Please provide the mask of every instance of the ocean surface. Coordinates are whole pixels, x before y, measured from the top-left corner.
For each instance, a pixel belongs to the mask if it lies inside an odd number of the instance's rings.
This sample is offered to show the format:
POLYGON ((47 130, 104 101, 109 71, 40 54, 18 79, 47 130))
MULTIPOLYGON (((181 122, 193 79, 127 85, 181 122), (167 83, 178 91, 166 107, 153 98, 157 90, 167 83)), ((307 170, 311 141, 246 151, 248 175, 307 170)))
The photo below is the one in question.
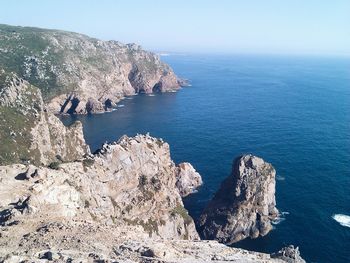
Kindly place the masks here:
POLYGON ((230 55, 171 55, 161 58, 170 64, 178 75, 190 80, 191 86, 174 93, 158 94, 154 96, 140 95, 130 97, 120 102, 117 109, 110 113, 76 117, 61 117, 66 125, 77 119, 83 121, 85 137, 92 150, 96 150, 103 142, 116 140, 123 134, 132 135, 149 132, 152 136, 161 137, 170 144, 172 158, 177 162, 190 161, 203 177, 204 184, 200 191, 185 200, 185 205, 195 219, 218 188, 222 180, 231 173, 232 159, 243 153, 251 153, 260 157, 273 164, 277 171, 277 187, 276 192, 277 206, 284 214, 283 219, 267 236, 253 240, 245 240, 233 246, 264 252, 274 252, 286 245, 293 244, 300 247, 301 254, 308 262, 337 263, 350 263, 350 59, 325 57, 306 57, 230 55))

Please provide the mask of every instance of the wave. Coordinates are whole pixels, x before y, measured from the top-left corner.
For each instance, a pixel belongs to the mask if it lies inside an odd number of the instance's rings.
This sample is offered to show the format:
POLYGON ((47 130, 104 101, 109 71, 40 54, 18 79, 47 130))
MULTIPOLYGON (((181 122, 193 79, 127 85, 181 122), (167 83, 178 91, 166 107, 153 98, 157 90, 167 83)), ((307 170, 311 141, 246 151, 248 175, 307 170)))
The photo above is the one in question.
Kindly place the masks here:
POLYGON ((285 215, 289 215, 289 212, 280 212, 276 218, 271 222, 273 225, 277 225, 284 221, 285 219, 286 221, 285 215))
POLYGON ((121 104, 116 106, 119 107, 117 108, 124 107, 124 104, 121 104))
POLYGON ((350 227, 350 216, 342 214, 335 214, 331 217, 341 225, 346 227, 350 227))
POLYGON ((151 96, 152 97, 156 95, 152 94, 149 94, 146 96, 151 96))
POLYGON ((284 181, 285 179, 285 177, 278 175, 276 175, 276 180, 280 181, 284 181))

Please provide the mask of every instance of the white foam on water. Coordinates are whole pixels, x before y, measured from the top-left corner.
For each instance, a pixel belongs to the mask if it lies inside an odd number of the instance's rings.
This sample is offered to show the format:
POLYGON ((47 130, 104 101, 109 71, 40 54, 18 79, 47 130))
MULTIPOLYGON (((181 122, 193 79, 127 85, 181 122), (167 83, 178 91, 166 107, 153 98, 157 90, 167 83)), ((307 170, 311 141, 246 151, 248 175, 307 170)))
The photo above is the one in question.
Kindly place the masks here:
POLYGON ((350 216, 342 214, 335 214, 331 217, 341 225, 346 227, 350 227, 350 216))
POLYGON ((116 106, 118 107, 121 108, 119 107, 124 107, 124 105, 122 104, 116 106))
POLYGON ((273 225, 277 225, 284 221, 285 219, 286 218, 278 217, 271 222, 273 225))
POLYGON ((284 181, 285 179, 285 177, 278 175, 276 175, 276 180, 280 181, 284 181))
POLYGON ((284 221, 285 219, 286 221, 285 215, 289 215, 289 212, 282 212, 278 214, 277 218, 276 218, 271 222, 273 225, 277 225, 284 221))
POLYGON ((156 95, 152 94, 149 94, 146 96, 151 96, 152 97, 156 95))

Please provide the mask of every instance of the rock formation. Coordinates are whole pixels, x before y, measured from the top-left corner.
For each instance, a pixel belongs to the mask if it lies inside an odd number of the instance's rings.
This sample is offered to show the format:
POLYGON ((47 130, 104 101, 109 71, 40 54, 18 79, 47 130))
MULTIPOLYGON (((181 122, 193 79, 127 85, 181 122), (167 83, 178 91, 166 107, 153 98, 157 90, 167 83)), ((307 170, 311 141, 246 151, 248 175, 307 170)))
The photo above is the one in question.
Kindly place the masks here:
POLYGON ((273 258, 278 258, 284 260, 285 262, 292 263, 306 263, 302 258, 300 255, 299 248, 294 248, 294 246, 292 244, 291 246, 285 247, 276 253, 274 253, 270 256, 273 258))
MULTIPOLYGON (((170 67, 160 61, 158 57, 134 44, 125 45, 114 41, 102 41, 71 32, 0 25, 0 262, 127 262, 209 262, 303 262, 297 249, 287 247, 272 255, 231 248, 214 241, 200 241, 193 221, 184 207, 181 197, 191 193, 202 184, 201 177, 189 163, 175 165, 170 156, 169 145, 161 140, 145 135, 138 135, 132 138, 124 136, 117 142, 105 144, 95 154, 91 154, 85 142, 80 121, 66 128, 53 113, 79 113, 100 112, 111 109, 122 97, 138 93, 164 92, 176 90, 185 83, 177 78, 170 67)), ((229 243, 247 236, 265 235, 271 227, 269 220, 276 215, 274 192, 274 168, 259 158, 248 155, 238 160, 232 175, 202 215, 201 226, 205 236, 229 243)))
POLYGON ((0 67, 9 72, 13 72, 41 90, 44 100, 48 105, 48 110, 54 113, 75 113, 79 114, 101 112, 111 109, 122 97, 139 93, 165 92, 178 90, 184 82, 178 80, 172 69, 166 64, 162 62, 156 54, 142 50, 140 46, 133 44, 124 45, 116 41, 103 41, 79 34, 65 31, 25 27, 18 27, 6 25, 0 25, 0 67))
POLYGON ((290 249, 285 249, 273 255, 248 251, 241 249, 231 248, 213 241, 199 241, 193 221, 184 207, 176 183, 179 168, 175 166, 170 157, 168 144, 159 139, 153 138, 147 135, 138 135, 132 138, 124 136, 117 142, 106 144, 96 153, 78 161, 65 163, 49 167, 40 167, 32 165, 14 164, 0 167, 0 262, 38 262, 44 260, 59 262, 204 262, 212 261, 221 262, 289 262, 300 263, 290 249), (296 260, 292 261, 293 255, 296 260))
POLYGON ((275 206, 275 170, 272 165, 266 162, 262 159, 251 155, 244 155, 235 160, 233 166, 232 173, 222 184, 220 188, 203 212, 200 218, 200 231, 203 237, 207 239, 215 239, 222 243, 231 244, 248 237, 253 238, 266 235, 272 229, 271 220, 277 217, 278 211, 275 206))
POLYGON ((177 172, 176 177, 177 178, 176 185, 179 190, 181 197, 183 197, 187 196, 195 191, 197 191, 195 190, 203 184, 202 179, 200 175, 193 167, 190 163, 184 162, 185 163, 180 163, 177 168, 177 172))
POLYGON ((306 263, 300 257, 293 261, 283 255, 279 256, 249 251, 241 249, 226 246, 215 241, 164 240, 164 239, 151 239, 136 227, 122 227, 112 230, 110 226, 87 223, 76 224, 72 227, 69 223, 64 224, 58 223, 52 224, 44 225, 30 233, 26 232, 20 240, 21 244, 18 253, 3 256, 2 251, 5 247, 0 247, 0 261, 6 263, 27 262, 23 260, 31 262, 43 262, 38 259, 59 262, 119 262, 124 263, 139 262, 184 263, 224 262, 247 263, 306 263), (28 249, 28 253, 21 253, 24 249, 28 249), (32 248, 36 246, 36 250, 32 248))
POLYGON ((49 165, 51 162, 72 161, 81 158, 85 154, 89 153, 89 148, 85 143, 81 123, 77 122, 68 128, 64 126, 58 118, 51 113, 46 112, 44 103, 39 89, 20 78, 13 73, 9 73, 0 69, 0 102, 0 164, 21 163, 29 163, 49 165))
POLYGON ((159 236, 164 238, 187 239, 199 239, 193 221, 183 206, 181 198, 175 185, 176 181, 176 167, 170 157, 169 147, 167 143, 149 136, 139 135, 133 138, 123 137, 118 141, 112 144, 105 144, 96 155, 76 162, 64 163, 52 168, 18 165, 0 167, 1 183, 1 206, 8 216, 2 223, 8 226, 15 221, 25 226, 27 220, 35 219, 39 217, 45 218, 47 222, 61 222, 60 218, 79 220, 83 221, 87 220, 116 226, 121 225, 140 226, 151 236, 159 236), (26 215, 22 221, 16 216, 19 212, 26 215))

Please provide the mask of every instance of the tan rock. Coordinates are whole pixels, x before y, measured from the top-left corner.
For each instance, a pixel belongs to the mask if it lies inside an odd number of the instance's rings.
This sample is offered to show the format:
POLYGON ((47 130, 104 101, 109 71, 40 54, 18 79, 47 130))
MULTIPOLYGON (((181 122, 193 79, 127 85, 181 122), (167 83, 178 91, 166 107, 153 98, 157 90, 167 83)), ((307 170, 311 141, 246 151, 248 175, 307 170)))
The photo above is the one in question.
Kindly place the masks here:
POLYGON ((176 177, 177 178, 176 185, 179 190, 181 196, 184 197, 196 191, 198 187, 199 187, 203 184, 202 179, 200 175, 193 167, 190 163, 184 162, 185 163, 180 163, 177 168, 177 172, 176 177))
POLYGON ((110 224, 125 224, 133 226, 139 225, 151 236, 159 236, 164 238, 191 239, 199 239, 194 224, 183 205, 179 192, 175 186, 177 169, 170 157, 169 147, 167 143, 149 136, 138 135, 134 138, 122 137, 118 142, 103 145, 99 152, 92 158, 77 162, 60 164, 57 170, 42 167, 10 166, 5 166, 0 169, 2 178, 1 191, 6 198, 1 205, 13 211, 19 209, 9 204, 18 202, 18 196, 25 196, 27 201, 23 205, 28 211, 35 212, 32 216, 36 217, 44 213, 47 219, 59 217, 66 218, 87 219, 110 224), (32 171, 41 175, 39 180, 18 180, 18 174, 31 174, 25 177, 31 177, 32 171), (12 189, 19 189, 17 192, 12 189))

